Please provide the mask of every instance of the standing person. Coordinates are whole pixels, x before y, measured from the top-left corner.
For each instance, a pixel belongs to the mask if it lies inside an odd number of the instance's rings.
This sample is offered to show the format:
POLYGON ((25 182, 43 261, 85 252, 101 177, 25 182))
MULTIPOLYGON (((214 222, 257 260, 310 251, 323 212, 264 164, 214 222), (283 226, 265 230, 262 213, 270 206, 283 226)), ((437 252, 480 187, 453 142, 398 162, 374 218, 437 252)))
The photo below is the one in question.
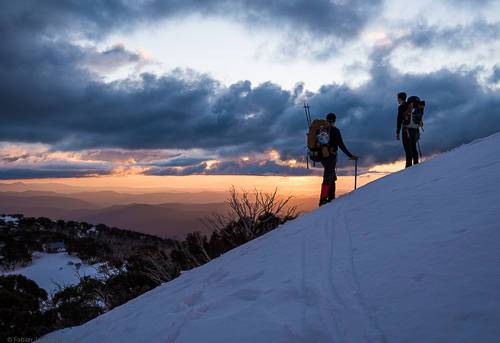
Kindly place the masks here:
POLYGON ((417 143, 419 138, 419 127, 413 127, 411 117, 412 106, 406 102, 407 95, 404 91, 397 94, 398 107, 397 126, 396 136, 397 140, 400 140, 400 133, 402 130, 402 142, 406 157, 406 163, 405 168, 415 165, 419 163, 419 159, 417 147, 417 143))
POLYGON ((326 119, 330 125, 329 130, 329 141, 328 146, 330 153, 328 157, 321 160, 321 164, 324 166, 323 181, 321 191, 319 206, 329 202, 335 199, 335 193, 336 187, 335 182, 337 179, 336 172, 337 152, 339 147, 351 160, 357 160, 358 157, 350 153, 343 141, 340 131, 336 126, 336 115, 333 113, 329 113, 326 118, 326 119))

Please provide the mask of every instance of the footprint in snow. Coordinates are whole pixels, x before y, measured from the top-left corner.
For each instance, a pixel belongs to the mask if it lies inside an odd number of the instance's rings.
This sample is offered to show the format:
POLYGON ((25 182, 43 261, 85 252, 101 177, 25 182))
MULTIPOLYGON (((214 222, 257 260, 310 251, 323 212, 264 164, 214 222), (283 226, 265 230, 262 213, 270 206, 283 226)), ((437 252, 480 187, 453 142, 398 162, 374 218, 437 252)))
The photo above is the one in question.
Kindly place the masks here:
POLYGON ((184 298, 183 301, 184 304, 191 307, 192 306, 196 305, 200 301, 202 297, 202 293, 201 291, 197 291, 197 292, 191 294, 184 298))
POLYGON ((263 272, 262 270, 255 273, 253 273, 245 277, 241 278, 241 281, 244 282, 248 282, 258 280, 264 274, 264 270, 263 272))
POLYGON ((242 289, 240 290, 235 292, 231 294, 231 296, 236 298, 237 299, 247 301, 253 301, 257 299, 260 295, 261 294, 261 290, 255 289, 242 289))

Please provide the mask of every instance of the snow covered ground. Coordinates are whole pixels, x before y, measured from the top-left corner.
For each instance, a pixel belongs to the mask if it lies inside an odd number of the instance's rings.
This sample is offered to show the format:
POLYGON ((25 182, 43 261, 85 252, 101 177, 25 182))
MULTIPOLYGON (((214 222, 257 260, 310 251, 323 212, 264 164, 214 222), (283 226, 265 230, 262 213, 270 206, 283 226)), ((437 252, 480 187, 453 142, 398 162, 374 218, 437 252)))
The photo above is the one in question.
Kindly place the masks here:
POLYGON ((228 253, 206 265, 185 273, 175 280, 153 290, 81 326, 62 330, 43 337, 42 342, 278 342, 499 342, 500 332, 500 133, 461 147, 415 167, 383 178, 281 227, 277 230, 228 253))
POLYGON ((18 218, 12 216, 6 215, 1 215, 0 217, 0 221, 1 220, 7 223, 14 223, 18 222, 18 218))
POLYGON ((54 253, 34 252, 32 256, 32 264, 25 267, 19 268, 12 271, 0 273, 4 275, 21 274, 36 282, 38 286, 46 290, 48 294, 57 290, 57 284, 63 286, 77 284, 79 283, 78 273, 82 276, 94 276, 98 275, 97 266, 88 265, 83 263, 78 257, 69 255, 66 253, 54 253), (78 263, 82 264, 78 270, 75 265, 78 263))

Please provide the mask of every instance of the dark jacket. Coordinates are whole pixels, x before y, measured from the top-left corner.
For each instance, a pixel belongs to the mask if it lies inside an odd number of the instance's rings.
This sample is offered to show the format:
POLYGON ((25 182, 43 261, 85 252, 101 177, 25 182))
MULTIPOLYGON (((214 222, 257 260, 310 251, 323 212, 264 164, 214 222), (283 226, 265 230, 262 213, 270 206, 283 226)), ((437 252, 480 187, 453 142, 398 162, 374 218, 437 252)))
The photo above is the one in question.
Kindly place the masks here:
POLYGON ((404 102, 398 106, 397 125, 397 134, 399 134, 401 130, 402 124, 404 119, 404 115, 407 110, 409 105, 408 104, 407 102, 404 102))
POLYGON ((332 151, 337 152, 339 147, 349 158, 352 158, 353 156, 349 151, 345 145, 342 138, 340 131, 337 127, 333 126, 332 126, 330 130, 330 136, 329 145, 332 151))

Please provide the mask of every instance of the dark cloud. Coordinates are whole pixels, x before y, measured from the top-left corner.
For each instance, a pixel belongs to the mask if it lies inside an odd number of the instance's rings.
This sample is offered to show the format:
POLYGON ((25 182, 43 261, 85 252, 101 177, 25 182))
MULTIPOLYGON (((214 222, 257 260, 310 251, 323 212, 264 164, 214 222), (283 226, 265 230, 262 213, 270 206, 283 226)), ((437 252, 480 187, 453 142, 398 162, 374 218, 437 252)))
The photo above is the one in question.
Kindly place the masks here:
POLYGON ((490 80, 488 81, 494 84, 499 83, 500 83, 500 65, 495 65, 493 69, 493 71, 488 80, 490 80))
POLYGON ((10 163, 25 159, 29 157, 31 155, 27 154, 23 154, 21 155, 13 156, 1 157, 1 161, 5 162, 10 163))
MULTIPOLYGON (((317 0, 312 2, 305 0, 288 1, 284 0, 273 1, 255 0, 149 0, 137 2, 124 0, 95 1, 87 2, 49 0, 45 1, 26 0, 5 2, 2 6, 2 13, 0 17, 0 31, 7 39, 3 45, 25 45, 26 41, 40 38, 51 41, 60 39, 68 41, 85 40, 100 40, 114 32, 130 32, 141 26, 147 26, 166 20, 175 20, 189 16, 220 18, 231 20, 252 30, 275 29, 286 34, 282 45, 294 48, 297 44, 308 45, 311 40, 323 40, 331 45, 333 41, 338 44, 353 39, 359 34, 369 21, 377 17, 382 6, 382 0, 375 0, 368 2, 360 0, 344 1, 317 0)), ((110 55, 102 54, 96 58, 103 63, 110 55)), ((127 58, 128 53, 119 52, 122 58, 127 58)), ((322 55, 322 50, 315 55, 322 55)))
POLYGON ((298 176, 311 175, 313 171, 302 168, 293 167, 273 161, 246 162, 235 160, 219 162, 209 165, 205 162, 187 166, 183 168, 167 167, 153 167, 145 172, 146 175, 189 175, 193 174, 214 175, 287 175, 298 176))
POLYGON ((52 74, 59 66, 49 66, 50 74, 34 68, 30 78, 11 76, 12 82, 6 82, 0 85, 0 91, 7 96, 3 107, 5 115, 0 116, 0 133, 4 141, 40 142, 53 144, 66 149, 102 148, 107 147, 135 149, 144 148, 212 148, 242 144, 260 145, 274 141, 272 133, 261 129, 269 126, 290 106, 293 99, 290 93, 271 83, 266 83, 253 88, 247 80, 225 89, 216 81, 207 76, 180 71, 159 77, 151 74, 143 74, 139 80, 127 80, 106 84, 88 78, 86 74, 70 69, 66 75, 52 74))
POLYGON ((500 22, 488 22, 483 19, 478 19, 470 23, 453 26, 447 26, 443 27, 434 25, 429 25, 424 22, 415 25, 409 33, 399 38, 397 43, 410 43, 415 46, 422 48, 443 47, 454 49, 463 49, 470 48, 481 43, 491 43, 493 41, 498 41, 500 37, 500 22))
POLYGON ((368 2, 357 0, 347 2, 341 1, 318 0, 313 2, 304 0, 295 1, 235 0, 149 0, 138 2, 122 0, 94 1, 90 4, 86 2, 49 0, 42 2, 35 0, 5 2, 2 7, 3 13, 2 20, 6 25, 15 26, 24 31, 41 32, 57 36, 64 35, 77 35, 93 38, 101 37, 114 30, 131 30, 135 25, 148 24, 156 21, 196 14, 203 16, 217 16, 236 20, 237 22, 246 24, 253 29, 264 26, 296 31, 305 31, 318 36, 332 35, 347 38, 357 35, 367 21, 377 14, 382 2, 378 0, 368 2))
POLYGON ((152 166, 154 170, 157 167, 161 169, 163 167, 167 167, 166 169, 173 167, 195 167, 201 165, 206 166, 205 162, 208 158, 199 158, 183 156, 179 156, 171 159, 155 161, 144 165, 147 166, 152 166))
POLYGON ((103 161, 116 163, 125 162, 129 162, 146 163, 168 158, 174 158, 180 156, 181 153, 162 150, 154 150, 150 149, 144 150, 104 149, 97 149, 95 150, 88 150, 80 152, 80 156, 83 161, 103 161))
POLYGON ((104 73, 113 71, 121 67, 133 65, 139 68, 147 64, 151 63, 138 53, 127 50, 123 44, 117 44, 103 51, 99 51, 92 47, 81 47, 81 62, 82 66, 88 67, 90 70, 104 73))
POLYGON ((97 170, 89 169, 75 169, 73 170, 63 169, 23 168, 0 168, 0 179, 4 180, 13 179, 22 179, 45 178, 69 178, 92 177, 98 175, 106 175, 110 173, 108 173, 98 169, 97 170))

